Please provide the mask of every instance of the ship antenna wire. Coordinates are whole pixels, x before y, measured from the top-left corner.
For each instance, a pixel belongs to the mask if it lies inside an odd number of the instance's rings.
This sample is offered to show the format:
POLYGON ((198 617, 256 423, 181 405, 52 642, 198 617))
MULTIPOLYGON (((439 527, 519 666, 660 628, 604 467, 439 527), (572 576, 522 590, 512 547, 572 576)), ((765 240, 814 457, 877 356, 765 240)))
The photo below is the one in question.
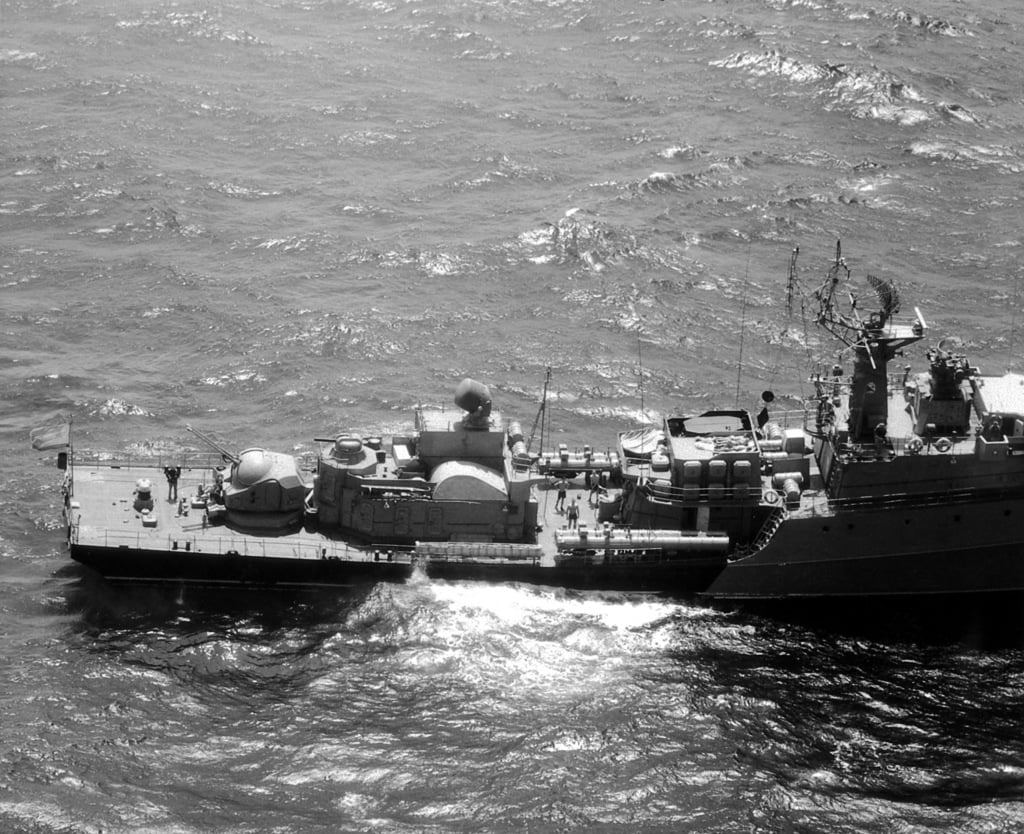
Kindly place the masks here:
MULTIPOLYGON (((769 376, 768 390, 772 389, 783 362, 783 352, 787 336, 794 341, 800 341, 793 333, 795 316, 794 307, 794 296, 799 297, 803 347, 806 354, 806 363, 809 367, 813 362, 813 354, 810 343, 807 313, 807 297, 800 282, 798 268, 799 246, 795 246, 791 253, 788 271, 786 295, 786 323, 780 335, 774 363, 769 376)), ((803 399, 803 378, 798 372, 795 376, 799 383, 803 399)))
POLYGON ((1011 328, 1009 343, 1007 370, 1009 371, 1010 367, 1013 362, 1013 354, 1015 342, 1016 324, 1017 311, 1019 302, 1019 293, 1020 269, 1018 268, 1015 273, 1014 296, 1014 301, 1012 309, 1011 328))
MULTIPOLYGON (((786 315, 785 324, 779 336, 775 353, 775 359, 770 370, 768 381, 768 390, 772 389, 781 364, 784 345, 787 337, 792 338, 791 329, 793 325, 794 312, 793 308, 794 294, 800 291, 801 309, 805 312, 803 294, 799 287, 797 268, 797 260, 799 252, 799 247, 795 247, 791 253, 787 279, 786 294, 786 315)), ((804 334, 806 338, 806 316, 804 316, 804 334)))
POLYGON ((638 383, 640 402, 640 409, 642 420, 646 422, 647 418, 644 399, 644 385, 643 387, 644 374, 642 356, 641 329, 638 326, 637 335, 638 371, 638 383))
POLYGON ((74 414, 72 411, 68 416, 68 485, 70 495, 74 495, 74 450, 72 433, 73 429, 73 422, 74 414))
POLYGON ((739 353, 737 365, 737 376, 735 402, 735 406, 739 407, 741 381, 743 362, 745 331, 745 323, 747 303, 747 298, 749 278, 750 254, 750 247, 748 241, 746 270, 744 277, 743 293, 741 307, 741 329, 740 336, 739 353))

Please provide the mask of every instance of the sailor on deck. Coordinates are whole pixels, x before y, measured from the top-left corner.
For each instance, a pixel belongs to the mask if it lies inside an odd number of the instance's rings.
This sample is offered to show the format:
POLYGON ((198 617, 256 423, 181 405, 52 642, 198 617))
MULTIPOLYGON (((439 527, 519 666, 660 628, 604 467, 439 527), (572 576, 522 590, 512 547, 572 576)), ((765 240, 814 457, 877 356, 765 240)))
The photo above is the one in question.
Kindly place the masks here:
POLYGON ((557 490, 557 495, 555 505, 555 511, 560 512, 565 510, 565 502, 569 485, 568 479, 561 475, 554 485, 557 490))
POLYGON ((876 458, 880 460, 886 457, 888 451, 887 426, 885 422, 880 422, 875 426, 874 433, 874 439, 876 458))
POLYGON ((579 507, 576 498, 573 498, 567 510, 567 514, 568 528, 571 530, 576 529, 579 515, 579 507))
POLYGON ((176 501, 178 497, 177 490, 177 486, 181 471, 181 466, 166 466, 164 471, 168 484, 168 501, 176 501))

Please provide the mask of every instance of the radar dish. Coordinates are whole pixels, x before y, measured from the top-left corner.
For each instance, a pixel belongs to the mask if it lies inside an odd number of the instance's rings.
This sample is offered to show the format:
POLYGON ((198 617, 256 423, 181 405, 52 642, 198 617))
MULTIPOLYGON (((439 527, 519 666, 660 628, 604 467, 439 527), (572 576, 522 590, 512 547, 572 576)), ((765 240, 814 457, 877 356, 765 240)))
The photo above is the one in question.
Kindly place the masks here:
POLYGON ((884 318, 888 319, 897 314, 900 309, 900 301, 898 292, 895 285, 891 280, 887 282, 883 281, 872 274, 867 274, 867 281, 874 291, 881 306, 881 310, 884 318))

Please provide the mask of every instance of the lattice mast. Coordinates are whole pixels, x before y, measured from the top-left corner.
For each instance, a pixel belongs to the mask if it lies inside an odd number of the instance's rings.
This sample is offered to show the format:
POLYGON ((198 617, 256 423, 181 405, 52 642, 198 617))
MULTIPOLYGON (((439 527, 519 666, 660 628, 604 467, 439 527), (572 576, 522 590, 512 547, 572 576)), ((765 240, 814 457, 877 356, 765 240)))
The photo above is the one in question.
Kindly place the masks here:
MULTIPOLYGON (((894 283, 869 274, 866 279, 878 302, 878 311, 862 313, 858 298, 849 287, 852 273, 842 257, 841 243, 837 241, 835 258, 822 283, 811 295, 817 306, 816 323, 848 347, 854 358, 853 374, 849 386, 846 432, 850 443, 872 443, 887 426, 889 393, 887 366, 906 346, 923 338, 925 325, 919 311, 915 309, 916 319, 912 324, 899 324, 894 320, 900 309, 899 295, 894 283)), ((790 286, 786 296, 791 303, 795 280, 795 252, 790 267, 790 286)))

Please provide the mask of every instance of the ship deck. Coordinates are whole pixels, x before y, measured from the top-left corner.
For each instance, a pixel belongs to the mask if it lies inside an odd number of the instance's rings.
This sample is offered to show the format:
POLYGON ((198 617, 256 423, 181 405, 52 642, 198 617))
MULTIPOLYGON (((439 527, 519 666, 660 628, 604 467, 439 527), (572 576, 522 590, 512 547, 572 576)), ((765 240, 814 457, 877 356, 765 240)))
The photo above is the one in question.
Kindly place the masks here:
MULTIPOLYGON (((384 559, 401 563, 413 562, 412 547, 364 546, 346 541, 340 534, 330 535, 305 526, 293 526, 283 530, 265 529, 241 532, 223 523, 208 523, 203 500, 196 500, 202 490, 211 487, 212 471, 210 460, 192 463, 179 461, 131 462, 98 459, 75 461, 69 477, 71 489, 68 506, 69 538, 76 546, 112 550, 209 553, 214 554, 236 553, 244 556, 317 560, 376 561, 384 559), (145 515, 134 508, 136 482, 142 477, 152 481, 153 509, 145 515), (163 465, 181 465, 177 500, 169 499, 163 465)), ((535 486, 538 505, 540 566, 554 566, 555 532, 568 524, 564 514, 555 510, 556 495, 552 478, 535 486)), ((580 509, 579 523, 593 529, 597 524, 596 509, 588 504, 588 491, 582 475, 570 481, 569 502, 574 496, 580 509)), ((473 561, 522 562, 522 557, 476 556, 473 561)))

